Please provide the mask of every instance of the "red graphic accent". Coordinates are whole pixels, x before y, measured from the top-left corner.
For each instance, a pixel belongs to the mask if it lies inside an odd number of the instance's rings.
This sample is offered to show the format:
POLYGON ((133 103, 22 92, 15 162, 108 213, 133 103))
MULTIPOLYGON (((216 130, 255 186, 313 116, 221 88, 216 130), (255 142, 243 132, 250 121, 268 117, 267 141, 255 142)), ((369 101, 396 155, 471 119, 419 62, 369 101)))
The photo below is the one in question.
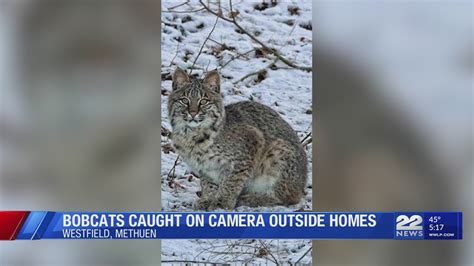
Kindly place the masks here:
POLYGON ((28 215, 31 212, 27 211, 0 211, 0 240, 14 240, 16 237, 28 215))

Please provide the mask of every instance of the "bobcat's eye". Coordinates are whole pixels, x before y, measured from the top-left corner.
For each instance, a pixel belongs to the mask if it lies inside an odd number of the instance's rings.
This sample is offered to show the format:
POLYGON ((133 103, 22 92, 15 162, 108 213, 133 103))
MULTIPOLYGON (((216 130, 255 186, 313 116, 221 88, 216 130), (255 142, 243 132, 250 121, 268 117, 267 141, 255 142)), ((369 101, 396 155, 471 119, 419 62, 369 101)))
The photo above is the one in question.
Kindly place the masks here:
POLYGON ((210 102, 206 99, 201 99, 200 102, 201 105, 205 105, 210 102))
POLYGON ((186 98, 180 98, 180 102, 185 105, 189 104, 189 100, 186 98))

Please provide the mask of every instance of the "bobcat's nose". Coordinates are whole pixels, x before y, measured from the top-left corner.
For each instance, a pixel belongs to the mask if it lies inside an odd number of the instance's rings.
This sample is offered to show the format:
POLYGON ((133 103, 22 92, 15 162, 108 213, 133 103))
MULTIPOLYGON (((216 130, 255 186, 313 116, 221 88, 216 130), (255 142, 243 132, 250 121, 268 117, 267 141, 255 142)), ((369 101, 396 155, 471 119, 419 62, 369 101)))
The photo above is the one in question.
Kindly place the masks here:
POLYGON ((190 114, 192 118, 195 118, 198 112, 194 111, 191 111, 190 114))

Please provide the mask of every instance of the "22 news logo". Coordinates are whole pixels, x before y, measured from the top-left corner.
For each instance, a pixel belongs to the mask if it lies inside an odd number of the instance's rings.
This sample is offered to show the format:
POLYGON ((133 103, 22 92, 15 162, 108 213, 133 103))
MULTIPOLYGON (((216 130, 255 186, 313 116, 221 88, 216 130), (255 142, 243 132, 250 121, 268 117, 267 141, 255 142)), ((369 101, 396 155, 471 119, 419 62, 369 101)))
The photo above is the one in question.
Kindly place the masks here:
POLYGON ((421 215, 415 214, 397 214, 396 217, 395 239, 424 239, 423 226, 423 219, 421 215))

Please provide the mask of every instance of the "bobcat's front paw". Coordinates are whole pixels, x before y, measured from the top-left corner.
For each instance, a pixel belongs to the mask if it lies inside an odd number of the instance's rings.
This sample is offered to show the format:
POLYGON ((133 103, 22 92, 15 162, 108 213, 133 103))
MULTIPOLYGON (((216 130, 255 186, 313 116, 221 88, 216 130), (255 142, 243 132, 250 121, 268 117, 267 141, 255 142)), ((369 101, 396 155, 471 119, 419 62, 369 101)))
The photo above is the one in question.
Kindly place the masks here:
POLYGON ((208 209, 211 204, 212 200, 209 198, 201 197, 203 198, 200 198, 196 201, 194 202, 193 207, 196 210, 208 210, 208 209))
POLYGON ((216 200, 212 200, 210 204, 207 209, 207 211, 212 211, 218 209, 231 210, 235 208, 235 201, 230 201, 216 200))

